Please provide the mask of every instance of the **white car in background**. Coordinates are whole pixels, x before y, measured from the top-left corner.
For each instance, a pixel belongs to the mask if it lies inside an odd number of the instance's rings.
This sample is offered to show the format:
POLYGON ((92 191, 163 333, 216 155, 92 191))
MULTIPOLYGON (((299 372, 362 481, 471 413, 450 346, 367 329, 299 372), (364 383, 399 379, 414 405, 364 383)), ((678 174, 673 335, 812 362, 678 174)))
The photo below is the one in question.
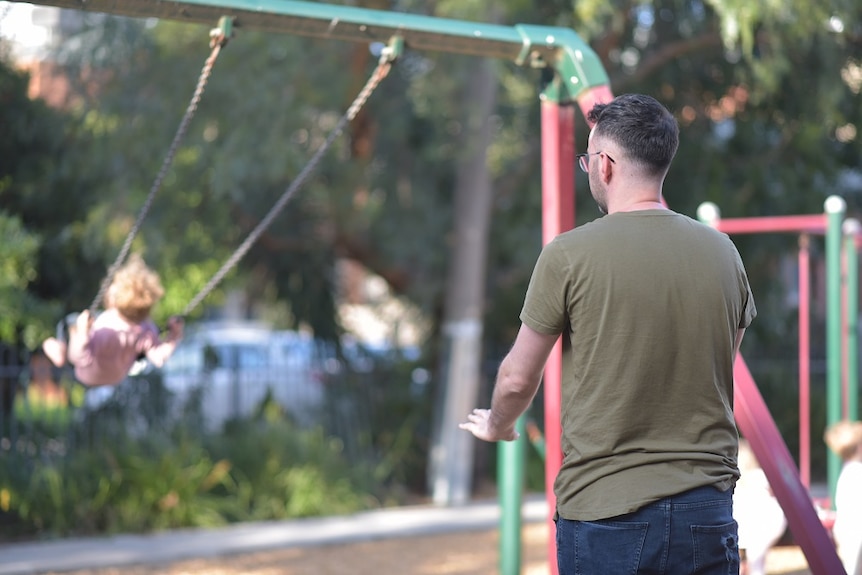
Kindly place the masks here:
POLYGON ((178 401, 185 403, 196 393, 200 393, 201 412, 208 429, 217 429, 228 419, 252 415, 269 393, 299 424, 312 424, 316 417, 315 411, 323 404, 324 392, 322 372, 325 361, 318 357, 319 346, 314 338, 306 334, 289 331, 275 331, 264 325, 252 323, 219 323, 204 324, 188 328, 185 336, 162 370, 164 386, 177 396, 178 401))

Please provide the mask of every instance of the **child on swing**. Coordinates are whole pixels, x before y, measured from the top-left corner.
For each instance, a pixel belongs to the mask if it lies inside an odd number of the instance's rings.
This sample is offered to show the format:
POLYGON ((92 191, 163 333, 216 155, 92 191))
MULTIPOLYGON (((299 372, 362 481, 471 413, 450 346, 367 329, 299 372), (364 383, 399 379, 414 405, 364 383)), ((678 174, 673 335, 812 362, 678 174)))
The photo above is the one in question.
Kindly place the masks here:
POLYGON ((117 385, 123 381, 137 359, 143 356, 157 367, 161 367, 174 351, 183 334, 183 320, 176 316, 169 320, 167 337, 161 339, 158 328, 150 318, 151 309, 165 295, 158 276, 139 256, 133 254, 127 263, 116 272, 105 295, 105 310, 94 319, 87 310, 80 313, 68 327, 68 342, 61 337, 47 339, 43 344, 43 351, 55 366, 62 367, 68 362, 73 365, 76 379, 86 386, 117 385))

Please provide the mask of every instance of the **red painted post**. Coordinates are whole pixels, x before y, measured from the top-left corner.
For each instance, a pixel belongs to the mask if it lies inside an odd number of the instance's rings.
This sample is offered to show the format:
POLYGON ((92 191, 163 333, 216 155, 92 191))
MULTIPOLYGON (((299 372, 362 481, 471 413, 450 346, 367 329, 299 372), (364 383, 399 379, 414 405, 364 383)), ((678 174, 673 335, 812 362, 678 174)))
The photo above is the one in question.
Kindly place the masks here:
POLYGON ((613 98, 612 92, 609 86, 605 85, 600 85, 585 91, 578 96, 578 104, 585 118, 592 109, 595 104, 610 102, 613 98))
POLYGON ((799 322, 799 435, 799 455, 801 480, 806 489, 810 489, 811 481, 811 464, 810 460, 811 438, 810 377, 810 239, 807 234, 802 234, 799 238, 798 274, 799 322))
POLYGON ((715 227, 721 231, 730 235, 735 234, 793 232, 825 234, 828 224, 826 215, 816 214, 818 215, 771 216, 744 218, 723 218, 718 220, 715 227))
POLYGON ((800 481, 799 473, 743 358, 739 354, 734 366, 735 391, 734 396, 734 410, 738 426, 750 444, 767 477, 775 495, 786 515, 791 532, 804 553, 813 575, 836 575, 846 573, 837 555, 835 547, 819 518, 807 490, 800 481))
MULTIPOLYGON (((575 212, 574 168, 575 164, 574 147, 574 108, 546 99, 541 103, 542 161, 542 196, 543 202, 542 235, 544 245, 561 233, 574 227, 575 212)), ((545 469, 545 486, 549 512, 548 521, 549 532, 548 543, 548 557, 550 573, 556 575, 557 569, 553 516, 555 510, 554 481, 562 463, 560 411, 562 374, 562 340, 558 340, 545 367, 544 381, 545 436, 546 446, 545 469)))
MULTIPOLYGON (((575 159, 574 106, 562 105, 550 98, 543 98, 541 106, 542 160, 542 198, 543 206, 542 235, 543 245, 551 241, 559 234, 573 228, 575 224, 575 187, 574 183, 575 159)), ((562 463, 560 418, 562 374, 562 340, 558 340, 547 362, 544 373, 545 447, 545 487, 549 513, 547 520, 548 526, 548 562, 550 575, 558 574, 556 555, 554 515, 556 506, 554 491, 554 482, 562 463)), ((587 89, 578 96, 578 104, 585 117, 596 103, 609 102, 613 97, 610 89, 606 84, 587 89)))

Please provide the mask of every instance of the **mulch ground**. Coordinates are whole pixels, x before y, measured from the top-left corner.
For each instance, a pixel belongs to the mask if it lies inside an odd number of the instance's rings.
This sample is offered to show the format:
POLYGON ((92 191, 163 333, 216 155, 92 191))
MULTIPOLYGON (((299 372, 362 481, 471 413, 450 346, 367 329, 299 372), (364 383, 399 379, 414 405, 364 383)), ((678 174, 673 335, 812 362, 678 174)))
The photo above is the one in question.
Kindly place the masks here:
MULTIPOLYGON (((360 575, 499 575, 498 531, 485 531, 390 539, 350 544, 294 548, 195 560, 188 560, 166 565, 143 565, 65 572, 65 575, 360 575)), ((523 528, 522 566, 521 575, 545 575, 549 572, 547 560, 548 528, 546 524, 527 524, 523 528)), ((773 549, 767 560, 768 575, 810 575, 805 558, 797 546, 781 546, 773 549)))

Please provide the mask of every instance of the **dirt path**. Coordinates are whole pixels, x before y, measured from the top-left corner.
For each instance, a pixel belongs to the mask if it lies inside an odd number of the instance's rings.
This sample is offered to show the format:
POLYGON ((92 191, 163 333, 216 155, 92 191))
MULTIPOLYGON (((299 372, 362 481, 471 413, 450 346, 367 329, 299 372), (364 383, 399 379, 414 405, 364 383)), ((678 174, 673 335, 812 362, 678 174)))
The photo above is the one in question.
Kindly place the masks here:
MULTIPOLYGON (((67 571, 66 575, 353 575, 498 575, 498 531, 486 531, 391 539, 343 545, 322 546, 276 550, 216 558, 183 561, 167 565, 125 566, 121 568, 67 571)), ((547 541, 548 529, 545 524, 526 524, 523 531, 522 575, 547 575, 547 541)), ((810 575, 805 559, 798 547, 780 547, 773 550, 768 558, 767 568, 769 575, 810 575)))

